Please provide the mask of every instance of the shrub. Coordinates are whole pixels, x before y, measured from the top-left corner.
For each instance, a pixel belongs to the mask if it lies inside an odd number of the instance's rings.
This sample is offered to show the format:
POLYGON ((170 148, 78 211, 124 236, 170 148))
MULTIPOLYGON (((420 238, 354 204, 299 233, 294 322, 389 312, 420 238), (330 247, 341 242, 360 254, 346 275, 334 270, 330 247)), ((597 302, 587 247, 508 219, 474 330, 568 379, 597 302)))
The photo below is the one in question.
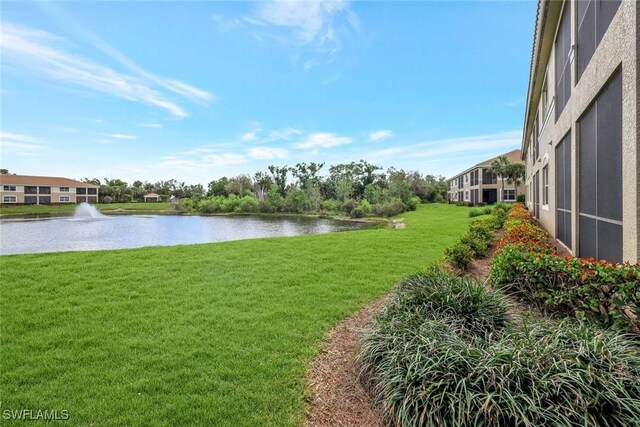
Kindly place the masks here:
POLYGON ((350 215, 351 218, 362 218, 367 215, 363 207, 358 205, 351 210, 350 215))
POLYGON ((526 198, 525 195, 526 194, 518 194, 517 199, 516 198, 517 203, 525 203, 526 198))
POLYGON ((216 213, 221 211, 222 200, 218 197, 210 197, 212 198, 201 200, 198 204, 198 211, 202 213, 207 214, 216 213))
POLYGON ((491 209, 489 207, 488 213, 487 210, 484 208, 474 208, 470 210, 469 209, 468 216, 471 218, 476 217, 490 213, 491 213, 491 209))
POLYGON ((503 296, 471 280, 430 272, 403 280, 387 305, 376 319, 375 329, 365 337, 358 359, 362 367, 361 376, 382 408, 389 424, 401 426, 568 426, 627 426, 640 424, 640 348, 629 337, 614 331, 607 331, 566 320, 560 322, 530 319, 520 323, 510 322, 503 296))
POLYGON ((291 212, 301 213, 308 210, 309 202, 308 198, 306 194, 303 190, 297 189, 289 192, 286 197, 285 202, 286 209, 291 212))
POLYGON ((221 207, 221 211, 224 212, 235 212, 238 210, 240 203, 240 199, 238 196, 234 194, 230 194, 227 198, 223 198, 222 200, 221 207))
POLYGON ((405 211, 405 206, 399 198, 392 198, 386 202, 379 204, 373 206, 373 210, 376 215, 385 216, 390 216, 397 215, 405 211))
POLYGON ((426 272, 416 274, 400 281, 395 290, 393 295, 377 319, 378 323, 394 322, 407 316, 415 316, 422 322, 425 318, 436 319, 444 318, 446 322, 453 317, 457 324, 460 320, 465 329, 472 334, 482 336, 486 334, 500 332, 506 325, 508 321, 507 311, 508 303, 501 293, 494 292, 490 294, 483 285, 472 279, 453 275, 444 271, 440 268, 432 267, 426 272))
POLYGON ((239 212, 246 213, 250 213, 257 212, 259 208, 259 202, 253 195, 248 195, 241 198, 237 210, 239 212))
POLYGON ((459 239, 455 244, 445 250, 445 258, 450 264, 459 269, 466 270, 471 262, 474 258, 474 252, 472 248, 466 243, 459 239))
POLYGON ((102 203, 103 203, 107 204, 112 203, 113 200, 111 196, 104 196, 102 199, 102 203))
POLYGON ((352 210, 358 207, 358 202, 352 199, 348 199, 342 204, 342 208, 345 213, 349 215, 351 214, 352 210))
POLYGON ((362 199, 360 204, 365 213, 366 214, 370 214, 372 211, 373 210, 371 204, 366 199, 362 199))
POLYGON ((412 197, 407 201, 406 206, 406 210, 411 211, 415 211, 420 203, 421 203, 421 199, 418 197, 412 197))
POLYGON ((322 210, 330 212, 335 212, 339 211, 340 207, 339 202, 335 200, 324 200, 322 203, 322 210))
POLYGON ((545 312, 555 312, 594 322, 606 327, 615 325, 632 330, 640 330, 640 265, 620 264, 570 257, 557 256, 546 231, 534 224, 530 214, 520 205, 516 205, 509 213, 509 218, 505 224, 505 232, 498 245, 499 249, 491 265, 490 275, 496 287, 510 294, 526 300, 545 312))

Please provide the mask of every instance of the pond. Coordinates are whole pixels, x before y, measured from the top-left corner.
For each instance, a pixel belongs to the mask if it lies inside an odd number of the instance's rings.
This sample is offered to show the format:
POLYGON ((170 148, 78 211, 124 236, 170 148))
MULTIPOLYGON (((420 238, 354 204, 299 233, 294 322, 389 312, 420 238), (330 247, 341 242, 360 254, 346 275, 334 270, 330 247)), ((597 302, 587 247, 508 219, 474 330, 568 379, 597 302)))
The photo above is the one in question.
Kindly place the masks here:
POLYGON ((302 217, 191 216, 165 215, 120 215, 108 216, 98 214, 94 216, 76 216, 39 219, 0 219, 0 255, 26 253, 133 248, 148 246, 162 246, 226 241, 257 238, 316 234, 359 229, 365 225, 359 223, 326 219, 302 217))

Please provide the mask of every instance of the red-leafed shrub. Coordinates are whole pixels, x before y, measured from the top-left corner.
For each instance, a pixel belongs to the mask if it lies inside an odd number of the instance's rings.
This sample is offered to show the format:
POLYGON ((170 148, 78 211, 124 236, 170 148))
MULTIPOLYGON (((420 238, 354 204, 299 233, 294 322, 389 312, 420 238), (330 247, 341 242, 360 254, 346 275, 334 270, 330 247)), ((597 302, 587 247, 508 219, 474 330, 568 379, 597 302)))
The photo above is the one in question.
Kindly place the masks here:
POLYGON ((516 205, 509 213, 504 228, 505 232, 499 243, 499 249, 494 258, 490 273, 496 287, 508 293, 530 301, 544 311, 563 313, 583 319, 594 321, 605 326, 617 325, 636 331, 640 330, 640 265, 632 265, 628 263, 618 264, 590 259, 558 256, 550 241, 548 234, 533 222, 531 216, 522 205, 516 205))

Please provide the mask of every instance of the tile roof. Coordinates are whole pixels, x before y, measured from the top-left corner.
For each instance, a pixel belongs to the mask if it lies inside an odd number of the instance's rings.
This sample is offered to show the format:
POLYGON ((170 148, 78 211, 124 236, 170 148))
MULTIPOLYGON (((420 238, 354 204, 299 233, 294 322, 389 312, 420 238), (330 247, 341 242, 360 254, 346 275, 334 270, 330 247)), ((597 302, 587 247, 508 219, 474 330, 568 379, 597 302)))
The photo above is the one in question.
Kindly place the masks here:
POLYGON ((71 179, 60 177, 34 176, 20 175, 2 174, 0 177, 0 185, 22 185, 45 186, 61 186, 74 187, 95 188, 99 188, 99 186, 89 183, 87 183, 71 179))

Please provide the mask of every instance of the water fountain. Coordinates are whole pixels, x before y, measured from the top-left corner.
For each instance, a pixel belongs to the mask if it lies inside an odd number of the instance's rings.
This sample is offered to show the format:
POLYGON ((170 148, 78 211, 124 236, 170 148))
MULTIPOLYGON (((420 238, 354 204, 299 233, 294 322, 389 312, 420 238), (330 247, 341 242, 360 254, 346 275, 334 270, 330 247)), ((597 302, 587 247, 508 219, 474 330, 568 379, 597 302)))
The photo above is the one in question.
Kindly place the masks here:
POLYGON ((108 217, 98 211, 96 207, 88 203, 83 202, 78 205, 75 210, 72 219, 75 220, 98 220, 107 219, 108 217))

